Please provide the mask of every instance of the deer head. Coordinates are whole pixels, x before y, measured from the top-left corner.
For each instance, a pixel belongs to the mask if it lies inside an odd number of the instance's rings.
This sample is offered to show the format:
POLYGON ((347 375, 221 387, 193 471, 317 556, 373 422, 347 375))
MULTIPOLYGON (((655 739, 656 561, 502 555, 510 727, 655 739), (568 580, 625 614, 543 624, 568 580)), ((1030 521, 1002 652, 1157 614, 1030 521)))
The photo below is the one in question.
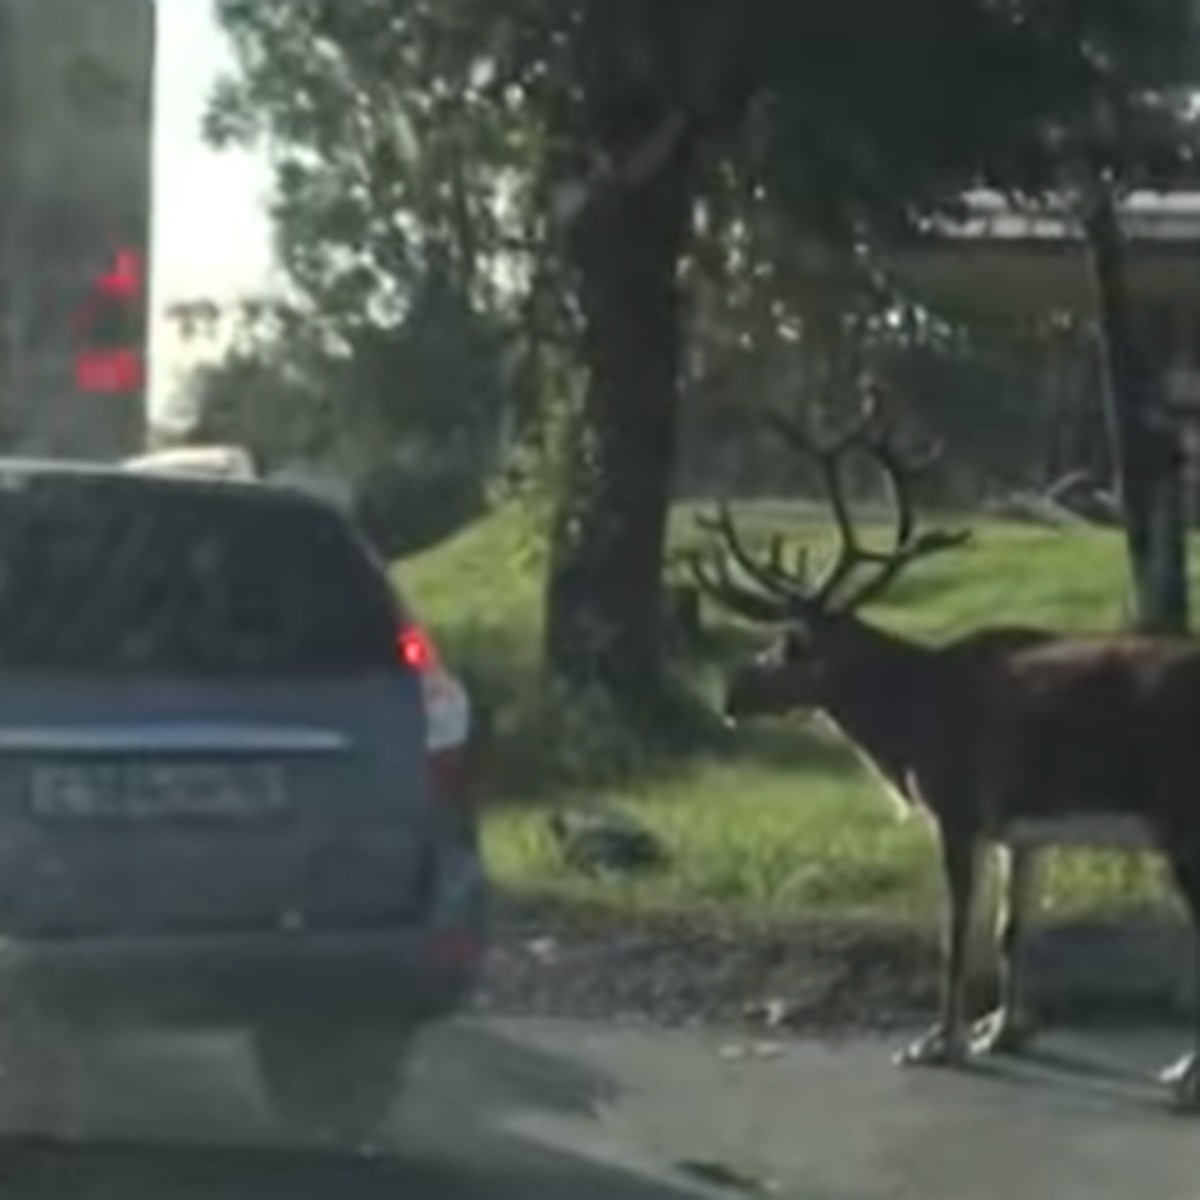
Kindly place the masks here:
POLYGON ((865 605, 879 598, 917 561, 963 546, 970 531, 918 530, 911 497, 911 478, 937 459, 936 449, 916 461, 905 461, 881 423, 877 396, 870 395, 862 417, 840 437, 821 443, 785 417, 773 414, 769 423, 788 446, 817 465, 832 512, 839 545, 825 569, 813 577, 810 548, 804 544, 789 554, 782 536, 773 537, 766 555, 752 554, 739 533, 728 503, 721 502, 714 515, 700 518, 700 525, 719 539, 715 553, 693 555, 690 568, 702 592, 727 609, 750 621, 778 626, 782 633, 761 652, 727 674, 724 708, 727 719, 827 707, 833 672, 845 673, 885 636, 872 631, 856 614, 865 605), (844 483, 845 462, 856 453, 873 461, 883 473, 893 510, 891 543, 885 550, 867 547, 856 530, 844 483))

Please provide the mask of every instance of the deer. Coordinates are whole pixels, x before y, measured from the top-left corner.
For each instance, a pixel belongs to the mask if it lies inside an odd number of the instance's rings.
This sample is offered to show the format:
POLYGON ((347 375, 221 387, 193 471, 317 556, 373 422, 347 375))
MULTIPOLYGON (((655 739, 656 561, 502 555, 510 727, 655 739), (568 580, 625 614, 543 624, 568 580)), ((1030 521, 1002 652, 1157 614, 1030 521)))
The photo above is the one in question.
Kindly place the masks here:
POLYGON ((702 595, 738 617, 777 631, 756 656, 731 666, 724 678, 723 714, 727 722, 804 713, 822 716, 905 811, 924 813, 937 837, 945 900, 938 1011, 932 1027, 896 1054, 904 1066, 956 1067, 979 1055, 1022 1052, 1037 1033, 1022 980, 1020 947, 1035 890, 1036 855, 1046 844, 1067 843, 1153 849, 1164 854, 1196 935, 1196 992, 1190 1052, 1158 1075, 1176 1107, 1200 1112, 1200 736, 1200 643, 1184 637, 1123 633, 1069 634, 1018 625, 990 624, 932 645, 888 630, 862 614, 919 563, 967 548, 971 530, 918 527, 912 496, 914 478, 940 453, 937 447, 917 460, 899 450, 874 396, 841 436, 818 438, 781 413, 769 417, 774 431, 817 470, 831 510, 838 545, 820 572, 814 572, 810 545, 792 551, 778 534, 763 552, 749 549, 725 500, 700 521, 710 540, 691 555, 691 570, 702 595), (970 931, 983 852, 998 848, 1004 876, 996 933, 999 968, 999 1005, 976 1023, 969 1022, 964 1006, 970 931), (845 464, 855 455, 874 463, 886 484, 891 516, 885 549, 867 544, 855 525, 845 483, 845 464))

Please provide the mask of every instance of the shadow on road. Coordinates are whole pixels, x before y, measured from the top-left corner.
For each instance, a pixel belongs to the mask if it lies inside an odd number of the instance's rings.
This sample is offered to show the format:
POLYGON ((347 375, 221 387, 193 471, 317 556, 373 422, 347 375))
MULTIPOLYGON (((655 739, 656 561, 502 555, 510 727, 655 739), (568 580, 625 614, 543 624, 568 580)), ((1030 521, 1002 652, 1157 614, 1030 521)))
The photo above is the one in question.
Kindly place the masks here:
POLYGON ((427 1112, 432 1097, 446 1105, 445 1115, 490 1124, 494 1116, 517 1105, 562 1115, 592 1116, 598 1106, 616 1098, 617 1089, 607 1076, 582 1062, 548 1052, 490 1025, 463 1021, 429 1032, 411 1069, 406 1096, 411 1104, 427 1112))
POLYGON ((1035 1089, 1079 1096, 1137 1109, 1165 1110, 1168 1095, 1155 1078, 1155 1071, 1165 1065, 1165 1061, 1154 1064, 1136 1063, 1114 1051, 1099 1050, 1092 1046, 1071 1044, 1065 1047, 1051 1048, 1040 1045, 1016 1057, 982 1059, 972 1064, 972 1070, 1004 1085, 1020 1089, 1035 1089))
POLYGON ((694 1200, 701 1191, 656 1180, 606 1145, 595 1113, 614 1096, 612 1085, 599 1073, 484 1026, 458 1023, 433 1032, 418 1054, 393 1126, 373 1157, 333 1153, 308 1146, 273 1123, 258 1096, 243 1048, 230 1039, 168 1039, 105 1051, 90 1062, 71 1125, 76 1134, 70 1142, 52 1140, 41 1131, 0 1133, 0 1188, 6 1200, 271 1200, 332 1200, 336 1197, 448 1200, 573 1197, 621 1200, 694 1200))
POLYGON ((518 1159, 500 1162, 393 1159, 361 1160, 296 1148, 264 1147, 216 1147, 118 1144, 65 1148, 28 1140, 0 1143, 0 1186, 11 1200, 264 1200, 281 1196, 296 1200, 331 1200, 349 1195, 357 1200, 400 1200, 407 1197, 434 1200, 550 1200, 569 1195, 584 1200, 694 1200, 700 1193, 649 1181, 634 1174, 562 1153, 524 1150, 518 1159))

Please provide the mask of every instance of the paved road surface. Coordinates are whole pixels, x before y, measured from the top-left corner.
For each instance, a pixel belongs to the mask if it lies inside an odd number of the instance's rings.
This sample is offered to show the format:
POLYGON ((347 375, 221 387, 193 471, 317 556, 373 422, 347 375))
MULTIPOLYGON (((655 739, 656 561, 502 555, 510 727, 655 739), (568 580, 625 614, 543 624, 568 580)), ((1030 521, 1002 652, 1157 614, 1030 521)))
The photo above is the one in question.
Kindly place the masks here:
POLYGON ((1010 1200, 1015 1195, 1072 1200, 1194 1200, 1200 1193, 1200 1124, 1169 1115, 1143 1073, 1179 1049, 1179 1036, 1054 1037, 1039 1061, 954 1075, 900 1072, 887 1061, 890 1044, 866 1039, 837 1044, 793 1043, 758 1056, 714 1035, 668 1034, 546 1022, 467 1022, 440 1031, 425 1045, 383 1154, 371 1160, 339 1159, 292 1144, 274 1128, 259 1103, 245 1058, 231 1039, 166 1039, 108 1048, 90 1062, 78 1116, 89 1141, 71 1150, 16 1136, 0 1144, 0 1186, 6 1199, 159 1200, 341 1199, 548 1200, 552 1197, 675 1200, 722 1194, 676 1168, 683 1161, 717 1162, 797 1200, 1010 1200))

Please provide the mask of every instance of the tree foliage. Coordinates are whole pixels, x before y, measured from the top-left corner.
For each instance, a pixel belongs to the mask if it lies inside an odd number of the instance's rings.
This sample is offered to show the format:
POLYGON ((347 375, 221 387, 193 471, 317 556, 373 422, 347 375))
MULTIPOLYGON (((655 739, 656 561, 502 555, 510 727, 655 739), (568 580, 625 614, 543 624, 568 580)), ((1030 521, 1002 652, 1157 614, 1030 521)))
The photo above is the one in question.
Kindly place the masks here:
POLYGON ((305 335, 304 325, 291 320, 287 310, 264 302, 239 305, 231 310, 207 301, 187 308, 202 308, 203 314, 177 310, 174 317, 186 337, 194 323, 227 325, 232 335, 221 359, 201 364, 191 374, 180 414, 186 421, 186 441, 192 444, 240 444, 268 471, 309 456, 326 447, 339 430, 318 381, 323 354, 305 335))
POLYGON ((208 127, 216 140, 263 140, 276 161, 279 251, 296 286, 344 339, 401 319, 434 272, 493 327, 536 380, 540 349, 573 346, 586 383, 574 408, 548 588, 548 652, 557 671, 630 695, 656 676, 660 592, 670 478, 676 454, 680 380, 696 367, 685 327, 723 286, 782 340, 795 336, 797 298, 776 302, 811 266, 773 235, 770 256, 755 250, 764 228, 803 230, 850 255, 912 227, 980 182, 1027 195, 1118 167, 1126 178, 1172 166, 1175 114, 1151 93, 1183 74, 1193 5, 1176 0, 711 0, 216 0, 237 52, 238 72, 217 90, 208 127))

